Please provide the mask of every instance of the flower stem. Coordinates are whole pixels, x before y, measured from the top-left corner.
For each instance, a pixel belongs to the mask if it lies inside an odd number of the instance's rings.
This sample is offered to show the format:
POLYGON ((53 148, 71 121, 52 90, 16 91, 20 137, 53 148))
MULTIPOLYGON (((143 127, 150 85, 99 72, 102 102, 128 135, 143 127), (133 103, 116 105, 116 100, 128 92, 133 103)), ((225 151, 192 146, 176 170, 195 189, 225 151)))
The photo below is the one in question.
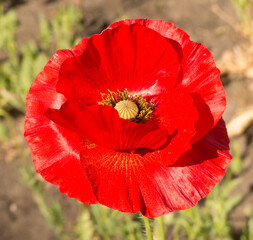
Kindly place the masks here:
POLYGON ((143 217, 143 219, 146 231, 147 239, 149 240, 153 240, 153 236, 150 224, 150 222, 149 218, 145 217, 143 217))
POLYGON ((160 229, 160 238, 161 240, 165 240, 164 224, 163 216, 161 216, 158 218, 160 229))

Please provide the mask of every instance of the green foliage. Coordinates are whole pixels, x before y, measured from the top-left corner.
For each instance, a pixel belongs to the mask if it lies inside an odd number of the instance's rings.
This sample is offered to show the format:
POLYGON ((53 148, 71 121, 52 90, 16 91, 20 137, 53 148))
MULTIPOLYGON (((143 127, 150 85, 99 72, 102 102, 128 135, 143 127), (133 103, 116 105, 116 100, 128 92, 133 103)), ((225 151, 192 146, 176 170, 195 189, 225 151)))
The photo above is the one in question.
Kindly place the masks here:
POLYGON ((81 21, 83 19, 81 10, 76 10, 73 6, 69 5, 70 6, 60 8, 57 17, 53 19, 52 24, 52 32, 54 33, 56 40, 56 47, 57 49, 68 48, 68 49, 72 47, 74 43, 76 35, 82 28, 81 21))
POLYGON ((40 14, 39 18, 40 34, 40 38, 41 48, 45 51, 49 51, 51 47, 53 39, 52 32, 50 25, 42 14, 41 16, 40 14))
POLYGON ((109 240, 118 237, 116 236, 121 236, 121 239, 127 239, 131 240, 134 239, 138 240, 139 239, 144 239, 141 233, 140 222, 136 215, 130 214, 126 214, 116 211, 110 209, 101 205, 95 205, 90 207, 91 214, 94 224, 95 229, 101 239, 109 240))
POLYGON ((9 138, 7 129, 5 125, 1 120, 0 122, 0 140, 5 141, 7 141, 9 138))
POLYGON ((230 165, 231 172, 236 175, 238 175, 242 170, 242 162, 241 157, 240 146, 238 142, 233 142, 232 147, 233 156, 233 160, 230 165))
POLYGON ((49 52, 50 50, 54 53, 56 49, 69 49, 81 38, 79 37, 82 33, 82 20, 83 18, 81 10, 75 8, 71 5, 67 5, 59 9, 57 14, 55 18, 51 22, 47 22, 44 16, 39 16, 40 32, 40 42, 41 48, 45 51, 49 52))
POLYGON ((248 223, 246 227, 246 228, 243 229, 243 233, 240 239, 241 240, 253 240, 253 209, 249 207, 247 207, 246 212, 247 210, 248 219, 248 223))
POLYGON ((43 182, 39 180, 38 179, 35 174, 34 169, 32 166, 23 166, 23 167, 19 169, 21 176, 22 181, 31 189, 37 201, 37 203, 41 212, 49 226, 52 227, 59 236, 66 240, 70 239, 65 232, 65 225, 66 223, 64 218, 63 217, 61 205, 58 203, 54 202, 50 204, 46 202, 45 193, 45 187, 43 182))
POLYGON ((76 239, 81 240, 88 240, 93 239, 96 234, 95 231, 94 222, 93 224, 90 208, 84 205, 81 205, 80 209, 80 213, 78 217, 76 225, 74 229, 75 235, 76 235, 76 239))
POLYGON ((37 46, 32 42, 22 46, 20 52, 20 57, 15 59, 15 61, 7 61, 0 65, 0 81, 2 84, 2 88, 0 88, 0 108, 8 110, 11 109, 15 109, 23 113, 25 109, 25 97, 27 94, 30 86, 32 82, 38 73, 43 67, 47 60, 46 56, 43 52, 39 52, 37 46))
POLYGON ((4 14, 3 6, 0 0, 0 30, 1 34, 0 43, 0 49, 4 49, 10 56, 12 58, 14 58, 16 53, 16 45, 15 36, 18 26, 18 20, 15 11, 12 10, 7 12, 8 13, 4 14))
POLYGON ((243 21, 249 21, 250 19, 250 12, 252 9, 253 5, 253 1, 251 0, 231 0, 240 17, 241 17, 243 21))
POLYGON ((56 50, 60 48, 70 48, 81 38, 77 38, 77 35, 80 35, 82 28, 82 19, 83 17, 81 11, 70 5, 61 7, 55 17, 49 22, 42 16, 39 17, 40 33, 40 40, 38 45, 33 42, 26 43, 18 49, 16 42, 16 33, 18 25, 17 17, 14 11, 10 11, 4 14, 3 12, 3 8, 0 4, 0 15, 1 19, 0 24, 1 35, 0 42, 0 49, 4 49, 7 54, 8 61, 0 62, 0 109, 8 110, 15 109, 23 113, 25 109, 25 98, 32 83, 36 76, 43 68, 47 61, 56 50))

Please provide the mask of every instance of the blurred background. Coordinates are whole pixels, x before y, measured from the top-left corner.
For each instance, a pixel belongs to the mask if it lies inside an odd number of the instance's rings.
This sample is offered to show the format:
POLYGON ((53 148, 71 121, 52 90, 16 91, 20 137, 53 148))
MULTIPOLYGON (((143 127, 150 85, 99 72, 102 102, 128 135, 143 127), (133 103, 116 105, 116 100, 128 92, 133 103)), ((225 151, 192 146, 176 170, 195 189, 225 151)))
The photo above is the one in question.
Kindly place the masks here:
MULTIPOLYGON (((217 185, 211 193, 195 207, 188 210, 164 215, 166 239, 223 239, 253 240, 253 78, 253 0, 99 0, 0 0, 0 240, 52 240, 69 239, 73 240, 126 239, 144 239, 144 231, 139 215, 123 214, 101 206, 85 206, 59 193, 57 188, 43 181, 34 171, 29 149, 23 137, 25 98, 31 83, 57 49, 70 48, 82 38, 87 37, 99 32, 115 21, 127 18, 147 18, 171 21, 191 35, 192 40, 202 43, 207 46, 214 56, 216 62, 221 71, 221 77, 227 96, 227 109, 224 115, 231 141, 231 150, 234 158, 223 181, 217 185)), ((152 222, 156 239, 160 239, 158 222, 156 218, 152 222)))

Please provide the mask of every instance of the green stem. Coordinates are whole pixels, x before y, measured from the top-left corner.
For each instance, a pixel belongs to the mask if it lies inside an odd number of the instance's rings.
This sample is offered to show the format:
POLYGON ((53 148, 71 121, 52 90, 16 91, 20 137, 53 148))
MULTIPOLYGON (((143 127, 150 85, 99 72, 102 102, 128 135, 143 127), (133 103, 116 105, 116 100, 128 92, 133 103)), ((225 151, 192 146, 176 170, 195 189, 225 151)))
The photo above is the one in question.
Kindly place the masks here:
POLYGON ((161 216, 158 218, 160 229, 160 238, 161 240, 165 240, 164 224, 163 216, 161 216))
POLYGON ((147 239, 149 240, 153 240, 153 236, 150 224, 150 222, 149 218, 145 217, 143 217, 143 219, 146 231, 147 239))

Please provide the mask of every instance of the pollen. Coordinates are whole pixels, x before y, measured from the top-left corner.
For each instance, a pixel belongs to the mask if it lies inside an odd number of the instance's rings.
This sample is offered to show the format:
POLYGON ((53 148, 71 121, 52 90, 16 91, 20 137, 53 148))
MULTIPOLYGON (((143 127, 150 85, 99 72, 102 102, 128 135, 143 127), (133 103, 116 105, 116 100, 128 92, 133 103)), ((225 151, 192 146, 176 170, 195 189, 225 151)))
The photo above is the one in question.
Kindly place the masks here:
POLYGON ((135 103, 130 100, 124 100, 117 103, 114 108, 118 111, 119 115, 119 117, 124 119, 127 120, 135 119, 137 116, 139 111, 138 107, 135 103))
POLYGON ((114 92, 108 90, 108 94, 104 93, 101 93, 101 101, 97 101, 99 105, 106 105, 110 106, 114 108, 118 111, 120 117, 124 119, 139 123, 144 123, 152 119, 152 114, 156 108, 156 106, 150 101, 149 101, 140 94, 142 93, 129 92, 128 90, 124 89, 122 91, 118 90, 114 92))

